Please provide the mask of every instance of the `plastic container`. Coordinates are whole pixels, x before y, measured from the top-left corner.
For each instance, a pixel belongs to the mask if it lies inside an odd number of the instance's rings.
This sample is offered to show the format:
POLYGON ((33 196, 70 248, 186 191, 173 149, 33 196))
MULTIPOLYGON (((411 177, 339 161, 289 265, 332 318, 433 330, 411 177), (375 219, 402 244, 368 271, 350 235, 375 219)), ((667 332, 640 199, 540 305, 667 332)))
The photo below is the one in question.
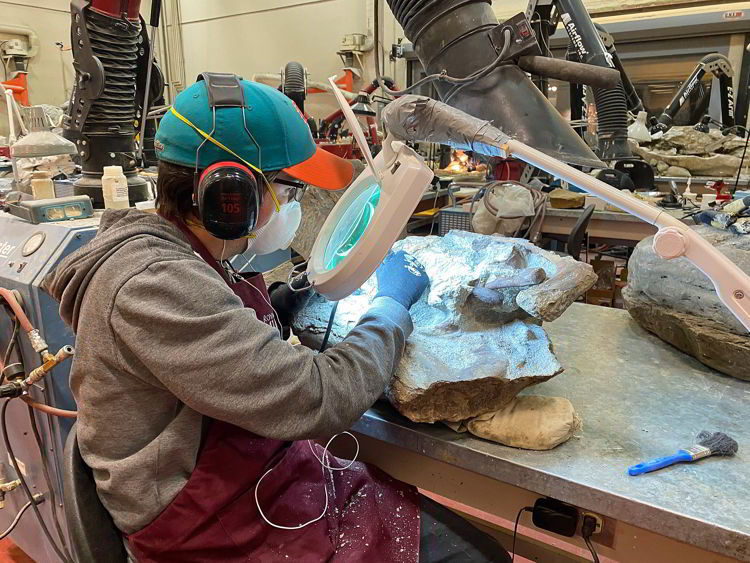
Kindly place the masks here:
POLYGON ((31 185, 32 193, 34 200, 53 199, 56 197, 54 183, 49 172, 41 171, 35 171, 32 176, 31 185))
POLYGON ((127 180, 123 173, 121 166, 105 166, 103 169, 102 186, 105 209, 125 209, 129 207, 129 201, 127 180))

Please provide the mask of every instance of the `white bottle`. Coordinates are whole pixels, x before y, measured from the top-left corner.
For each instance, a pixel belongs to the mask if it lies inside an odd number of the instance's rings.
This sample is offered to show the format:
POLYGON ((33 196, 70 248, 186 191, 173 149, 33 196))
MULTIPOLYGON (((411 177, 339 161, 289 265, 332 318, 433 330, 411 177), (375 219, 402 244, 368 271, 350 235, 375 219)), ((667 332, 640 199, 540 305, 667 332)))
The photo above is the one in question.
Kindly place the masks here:
POLYGON ((103 195, 105 205, 105 209, 127 209, 129 205, 128 189, 127 180, 123 173, 121 166, 105 166, 103 169, 102 183, 103 195))

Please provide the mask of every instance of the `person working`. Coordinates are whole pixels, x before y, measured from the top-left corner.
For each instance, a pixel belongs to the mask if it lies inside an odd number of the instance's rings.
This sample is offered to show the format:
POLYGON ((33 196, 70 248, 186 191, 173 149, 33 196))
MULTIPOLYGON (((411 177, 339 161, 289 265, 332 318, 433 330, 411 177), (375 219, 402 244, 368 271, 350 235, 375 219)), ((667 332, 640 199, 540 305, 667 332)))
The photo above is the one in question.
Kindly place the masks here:
POLYGON ((327 189, 345 189, 353 177, 351 164, 317 148, 308 127, 291 100, 272 88, 232 76, 207 73, 178 96, 172 109, 161 121, 155 143, 159 163, 156 215, 132 209, 104 212, 96 238, 63 261, 45 281, 45 289, 60 302, 60 314, 78 335, 70 383, 78 405, 77 435, 83 459, 92 469, 101 501, 125 537, 128 550, 137 561, 509 561, 508 555, 495 541, 405 484, 364 463, 344 464, 313 442, 346 430, 381 396, 389 383, 413 326, 408 311, 429 284, 423 266, 405 253, 391 253, 377 271, 378 293, 371 307, 342 342, 319 354, 279 338, 295 310, 304 305, 308 294, 291 292, 285 283, 268 293, 262 275, 240 275, 227 261, 236 255, 274 247, 274 239, 289 241, 300 221, 287 211, 305 182, 327 189))

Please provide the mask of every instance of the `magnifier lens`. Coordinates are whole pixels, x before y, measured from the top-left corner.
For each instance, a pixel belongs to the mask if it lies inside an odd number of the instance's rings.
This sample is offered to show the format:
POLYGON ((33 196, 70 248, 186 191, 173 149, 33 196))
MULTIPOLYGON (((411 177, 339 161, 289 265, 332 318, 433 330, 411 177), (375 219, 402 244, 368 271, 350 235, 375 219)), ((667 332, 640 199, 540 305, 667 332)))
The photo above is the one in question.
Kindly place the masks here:
POLYGON ((330 271, 337 267, 350 253, 357 244, 371 222, 380 198, 380 186, 377 182, 373 182, 362 192, 346 210, 340 218, 326 247, 323 260, 325 270, 330 271))

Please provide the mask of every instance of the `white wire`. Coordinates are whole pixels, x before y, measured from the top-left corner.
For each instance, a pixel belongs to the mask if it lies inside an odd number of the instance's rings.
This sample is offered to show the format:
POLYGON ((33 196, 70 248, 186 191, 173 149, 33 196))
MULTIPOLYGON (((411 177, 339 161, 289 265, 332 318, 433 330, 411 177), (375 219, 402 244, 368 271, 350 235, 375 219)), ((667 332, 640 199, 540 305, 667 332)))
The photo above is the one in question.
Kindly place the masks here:
POLYGON ((240 279, 253 289, 259 294, 261 298, 269 307, 272 311, 274 315, 278 330, 281 338, 283 339, 282 325, 279 317, 277 313, 270 302, 265 296, 262 291, 240 275, 240 279))
POLYGON ((318 457, 313 448, 311 439, 307 441, 313 455, 321 464, 325 502, 323 510, 319 516, 305 523, 293 526, 286 526, 273 523, 266 516, 261 508, 258 497, 258 490, 262 480, 278 466, 284 459, 284 457, 262 475, 256 484, 254 492, 256 506, 260 515, 267 524, 275 528, 285 530, 298 530, 317 522, 324 518, 327 512, 329 503, 327 482, 326 477, 325 470, 328 469, 332 471, 342 471, 350 468, 355 462, 359 453, 359 443, 356 437, 351 433, 347 431, 335 435, 327 442, 324 448, 322 459, 318 457), (348 465, 341 467, 332 467, 325 462, 328 454, 328 450, 331 444, 335 439, 344 434, 351 436, 354 440, 356 444, 356 451, 353 459, 349 461, 348 465))

